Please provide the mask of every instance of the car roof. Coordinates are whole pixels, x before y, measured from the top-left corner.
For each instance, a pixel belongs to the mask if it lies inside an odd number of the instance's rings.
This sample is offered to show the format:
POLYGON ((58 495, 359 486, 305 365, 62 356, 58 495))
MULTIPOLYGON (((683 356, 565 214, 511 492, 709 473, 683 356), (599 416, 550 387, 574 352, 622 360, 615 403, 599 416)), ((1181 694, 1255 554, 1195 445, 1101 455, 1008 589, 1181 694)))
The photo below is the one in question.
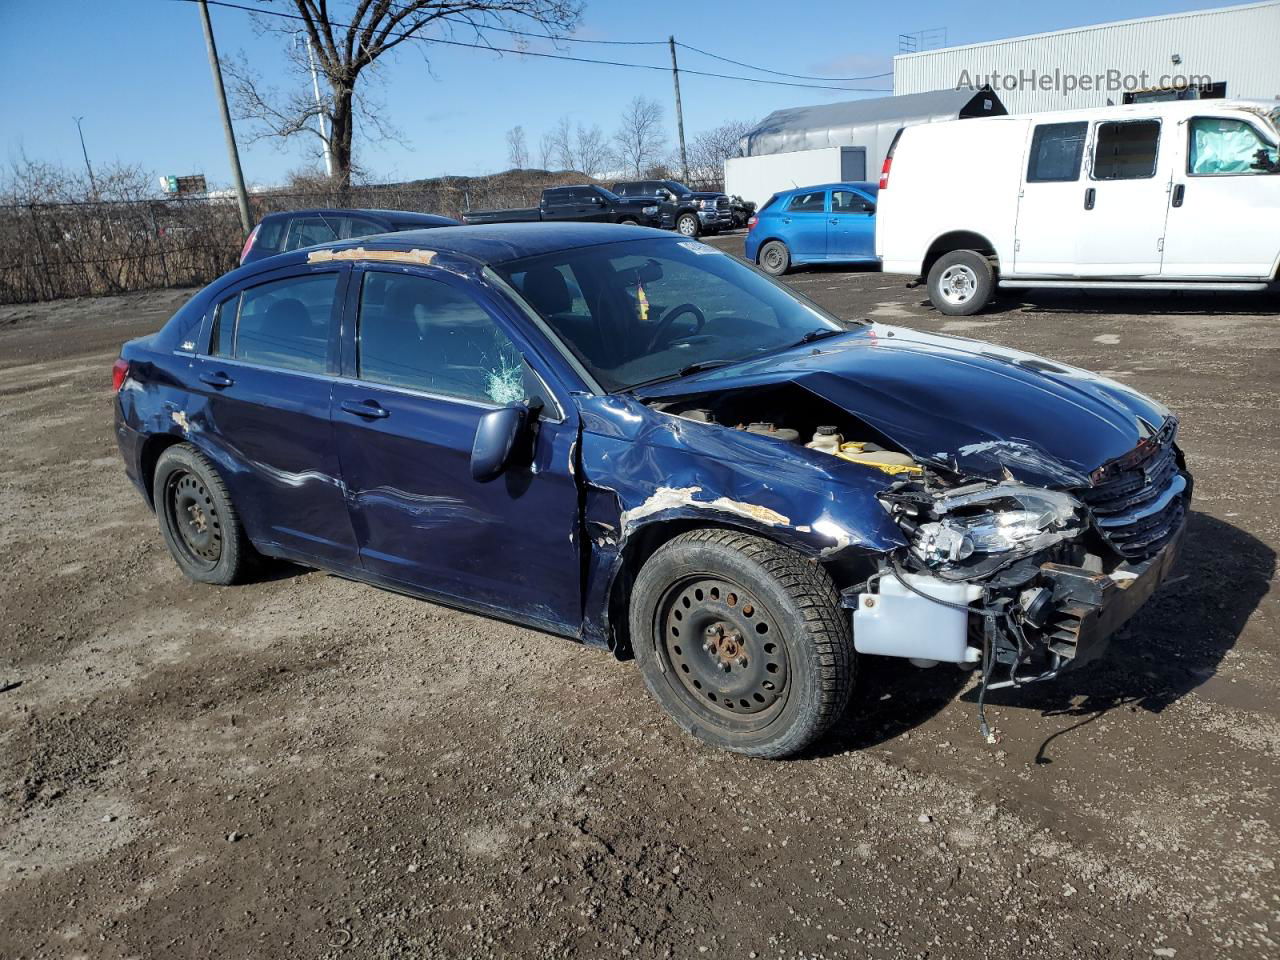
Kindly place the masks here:
POLYGON ((667 231, 631 225, 573 222, 535 222, 529 223, 462 225, 403 231, 337 241, 307 247, 251 262, 233 272, 238 278, 307 262, 318 250, 341 251, 359 248, 372 255, 367 259, 376 260, 378 251, 421 250, 460 257, 479 265, 492 265, 572 249, 645 238, 688 242, 685 238, 667 231))
POLYGON ((867 181, 843 181, 809 185, 781 191, 776 194, 779 198, 802 193, 806 193, 818 190, 840 188, 852 188, 872 192, 878 192, 878 183, 867 181))
POLYGON ((263 221, 274 218, 300 216, 339 216, 355 214, 390 220, 430 223, 443 222, 457 222, 451 218, 439 215, 412 211, 370 208, 309 208, 296 210, 271 212, 263 217, 263 221))

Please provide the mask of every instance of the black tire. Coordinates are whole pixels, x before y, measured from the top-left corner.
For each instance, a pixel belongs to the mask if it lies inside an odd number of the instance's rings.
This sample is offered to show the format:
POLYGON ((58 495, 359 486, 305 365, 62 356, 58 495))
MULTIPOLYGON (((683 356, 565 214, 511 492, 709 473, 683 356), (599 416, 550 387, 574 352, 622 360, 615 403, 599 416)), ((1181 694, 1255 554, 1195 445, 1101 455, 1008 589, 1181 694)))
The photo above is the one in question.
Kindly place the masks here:
POLYGON ((634 226, 639 225, 639 221, 634 218, 628 217, 622 217, 618 222, 623 225, 630 225, 634 226))
POLYGON ((976 313, 990 302, 995 286, 995 273, 989 260, 981 254, 969 249, 946 253, 934 263, 928 274, 927 283, 930 300, 941 313, 950 316, 968 316, 976 313))
POLYGON ((821 737, 846 710, 853 682, 855 656, 849 619, 840 609, 837 591, 826 571, 787 548, 757 536, 724 529, 700 529, 678 536, 657 550, 641 569, 632 591, 629 626, 638 664, 648 691, 683 730, 712 745, 754 757, 781 758, 795 754, 821 737))
POLYGON ((765 243, 758 252, 757 263, 764 271, 774 276, 780 276, 787 273, 791 264, 789 251, 783 241, 771 240, 765 243))
POLYGON ((226 585, 240 581, 247 575, 254 551, 245 536, 236 511, 223 480, 211 462, 191 445, 183 443, 166 448, 157 462, 153 483, 153 500, 162 535, 174 560, 187 577, 197 582, 226 585))
POLYGON ((699 237, 702 231, 700 219, 694 214, 690 213, 684 213, 679 216, 676 221, 675 228, 677 232, 684 236, 694 238, 699 237))

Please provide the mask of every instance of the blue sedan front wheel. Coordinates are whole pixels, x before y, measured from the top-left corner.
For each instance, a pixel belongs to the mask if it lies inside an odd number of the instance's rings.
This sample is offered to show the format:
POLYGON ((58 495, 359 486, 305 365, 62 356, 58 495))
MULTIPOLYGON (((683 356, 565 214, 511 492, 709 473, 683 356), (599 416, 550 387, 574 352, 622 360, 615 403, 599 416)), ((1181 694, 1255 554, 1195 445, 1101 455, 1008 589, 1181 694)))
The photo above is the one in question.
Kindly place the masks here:
POLYGON ((758 256, 758 263, 764 271, 774 276, 780 276, 786 273, 790 267, 790 257, 788 249, 782 241, 772 240, 765 243, 760 250, 758 256))

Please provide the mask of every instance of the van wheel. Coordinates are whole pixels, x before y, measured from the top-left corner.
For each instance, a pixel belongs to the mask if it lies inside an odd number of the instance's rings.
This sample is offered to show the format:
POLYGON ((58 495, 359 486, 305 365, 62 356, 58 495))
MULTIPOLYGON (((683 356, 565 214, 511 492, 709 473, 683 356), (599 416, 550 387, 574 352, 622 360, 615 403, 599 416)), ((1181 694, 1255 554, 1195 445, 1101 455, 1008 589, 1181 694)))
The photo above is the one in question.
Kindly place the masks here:
POLYGON ((783 242, 774 240, 764 244, 758 255, 758 263, 764 271, 774 276, 784 275, 790 269, 790 260, 789 251, 783 242))
POLYGON ((930 269, 927 280, 928 293, 933 304, 941 313, 951 316, 967 316, 978 312, 990 301, 995 285, 994 271, 988 259, 980 254, 970 250, 951 251, 938 259, 930 269))
POLYGON ((687 237, 697 237, 700 233, 700 222, 697 216, 689 213, 684 213, 677 219, 676 228, 677 232, 687 237))
POLYGON ((254 551, 246 538, 224 482, 210 461, 189 444, 169 446, 161 455, 156 466, 153 484, 153 499, 163 538, 177 565, 188 578, 200 582, 222 585, 234 583, 244 578, 254 551))
POLYGON ((701 529, 678 536, 655 552, 638 574, 632 593, 630 627, 638 662, 648 691, 683 730, 714 746, 757 757, 778 758, 793 755, 815 741, 839 719, 847 705, 853 680, 855 657, 849 619, 840 609, 836 589, 825 570, 789 549, 757 536, 726 529, 701 529))

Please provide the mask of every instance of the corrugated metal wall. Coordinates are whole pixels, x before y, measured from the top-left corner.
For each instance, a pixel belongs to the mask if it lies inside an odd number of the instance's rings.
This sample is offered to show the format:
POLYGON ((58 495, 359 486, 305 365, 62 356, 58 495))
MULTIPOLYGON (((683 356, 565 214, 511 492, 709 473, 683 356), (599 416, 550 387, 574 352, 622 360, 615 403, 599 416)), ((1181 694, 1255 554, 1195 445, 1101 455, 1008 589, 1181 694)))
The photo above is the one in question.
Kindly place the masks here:
POLYGON ((1200 75, 1227 82, 1227 96, 1273 99, 1280 95, 1280 2, 1269 2, 1141 20, 1097 25, 1032 36, 897 56, 894 60, 894 93, 899 95, 957 87, 967 73, 974 85, 990 82, 1011 113, 1096 106, 1123 102, 1125 87, 1082 90, 1063 91, 1072 76, 1106 77, 1108 71, 1117 71, 1121 78, 1147 74, 1147 87, 1161 86, 1165 75, 1200 75), (987 76, 994 73, 1016 78, 1012 85, 998 85, 987 76), (1049 80, 1024 81, 1033 74, 1049 80), (1054 84, 1051 89, 1040 89, 1041 82, 1054 84), (1180 55, 1181 64, 1171 62, 1174 54, 1180 55))

